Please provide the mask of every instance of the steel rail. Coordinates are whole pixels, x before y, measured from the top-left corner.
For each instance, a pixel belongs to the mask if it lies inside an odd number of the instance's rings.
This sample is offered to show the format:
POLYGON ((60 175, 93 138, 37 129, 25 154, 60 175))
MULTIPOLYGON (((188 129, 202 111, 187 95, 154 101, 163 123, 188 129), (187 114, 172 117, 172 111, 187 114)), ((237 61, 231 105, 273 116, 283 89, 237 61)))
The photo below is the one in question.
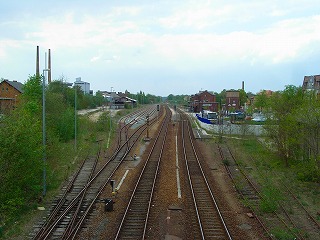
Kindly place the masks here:
MULTIPOLYGON (((110 175, 109 177, 101 187, 95 197, 94 197, 84 213, 78 222, 74 227, 73 231, 71 233, 66 239, 75 239, 80 230, 81 227, 83 223, 87 217, 91 209, 95 203, 95 202, 104 189, 105 187, 108 183, 117 169, 118 167, 114 169, 114 170, 110 175)), ((123 157, 120 162, 124 159, 134 145, 135 144, 132 144, 129 149, 123 157)), ((143 132, 144 131, 141 131, 139 137, 136 139, 139 139, 143 132)), ((156 122, 154 118, 152 121, 152 125, 153 124, 156 122)), ((124 142, 123 147, 125 144, 124 142)))
MULTIPOLYGON (((49 231, 51 232, 53 228, 57 225, 59 221, 61 221, 64 216, 73 208, 74 208, 85 191, 100 174, 108 165, 109 163, 115 159, 122 149, 120 147, 110 158, 103 166, 92 178, 84 187, 78 194, 69 204, 66 208, 64 212, 57 217, 55 216, 56 220, 55 222, 51 222, 51 224, 46 224, 46 233, 49 231)), ((143 133, 147 126, 146 127, 146 124, 142 125, 138 128, 134 132, 130 137, 122 146, 123 148, 126 144, 128 140, 129 141, 133 138, 135 133, 140 132, 139 136, 143 133)), ((38 233, 34 239, 46 239, 50 236, 48 235, 50 234, 43 234, 43 230, 41 234, 39 237, 38 233)), ((127 150, 124 155, 114 171, 119 167, 122 161, 128 152, 127 150)), ((156 118, 152 119, 151 124, 153 124, 156 122, 156 118)), ((136 142, 138 138, 133 141, 136 142)), ((134 145, 133 143, 132 146, 134 145)))
MULTIPOLYGON (((69 223, 65 230, 63 236, 62 234, 62 239, 64 239, 71 233, 77 219, 80 209, 85 197, 86 191, 84 191, 80 200, 78 203, 78 204, 77 208, 73 214, 72 218, 69 223)), ((100 156, 101 148, 101 143, 99 147, 100 148, 98 152, 99 154, 99 156, 97 156, 93 167, 90 174, 88 181, 89 182, 92 178, 100 156)))
MULTIPOLYGON (((307 219, 308 219, 315 225, 311 227, 314 227, 319 230, 320 229, 320 225, 315 219, 312 215, 305 207, 300 201, 294 194, 290 188, 281 181, 279 184, 284 190, 285 191, 288 193, 287 196, 290 195, 293 199, 303 211, 306 215, 307 219)), ((288 213, 283 204, 279 203, 279 205, 287 217, 292 223, 294 225, 295 229, 302 229, 297 224, 301 223, 296 219, 291 217, 288 213)), ((299 230, 298 232, 299 236, 301 239, 305 239, 301 234, 299 230)), ((311 233, 310 230, 306 230, 310 236, 311 233)), ((279 177, 280 176, 276 173, 273 173, 274 175, 279 177)), ((253 160, 252 156, 249 157, 253 160)))
POLYGON ((202 240, 208 238, 206 235, 206 231, 209 229, 204 229, 203 223, 201 218, 202 218, 199 208, 198 202, 199 200, 196 195, 193 185, 194 184, 193 177, 190 171, 189 160, 190 156, 188 156, 187 151, 186 140, 187 138, 191 146, 192 153, 196 161, 198 167, 201 173, 201 176, 205 184, 205 187, 208 192, 212 202, 219 217, 221 223, 223 227, 225 236, 230 240, 232 240, 232 238, 223 217, 216 200, 209 184, 206 176, 204 172, 201 164, 196 150, 193 141, 193 135, 191 134, 190 125, 189 121, 182 121, 182 142, 185 162, 188 176, 189 184, 192 194, 193 201, 197 217, 202 240), (183 125, 187 124, 186 127, 183 125), (184 134, 188 134, 187 136, 184 134))
MULTIPOLYGON (((76 207, 76 204, 78 204, 78 206, 74 213, 72 218, 71 219, 72 225, 77 215, 78 210, 79 210, 84 197, 85 193, 87 190, 87 189, 88 188, 84 187, 77 197, 78 199, 70 210, 75 207, 76 207)), ((36 239, 47 239, 53 232, 55 228, 58 224, 61 221, 54 221, 49 227, 44 230, 44 232, 36 239)), ((90 175, 87 182, 91 181, 92 180, 92 176, 94 172, 95 168, 96 165, 100 155, 100 150, 101 150, 100 148, 95 159, 94 165, 90 172, 90 175)), ((69 225, 71 223, 69 223, 65 231, 68 231, 69 225)), ((62 239, 64 238, 65 234, 65 232, 62 237, 62 239)), ((67 215, 67 212, 66 213, 67 215)))
MULTIPOLYGON (((233 154, 228 145, 226 145, 227 147, 227 151, 228 151, 238 170, 237 173, 239 173, 243 176, 245 180, 254 191, 259 199, 264 200, 265 198, 258 188, 256 186, 239 165, 236 159, 233 154)), ((300 234, 292 230, 292 229, 284 219, 280 217, 279 213, 278 213, 274 210, 272 212, 276 218, 277 220, 278 218, 279 223, 281 223, 294 235, 296 239, 305 239, 300 234)), ((297 227, 296 226, 292 221, 286 212, 284 210, 284 212, 290 223, 293 227, 297 227)), ((270 230, 267 230, 268 236, 272 239, 274 239, 274 237, 270 232, 270 230)), ((226 166, 229 168, 230 168, 230 166, 226 166)))
POLYGON ((144 108, 139 110, 139 111, 131 113, 129 115, 122 117, 119 121, 119 125, 118 144, 118 149, 121 145, 121 141, 123 129, 125 129, 126 130, 124 134, 127 141, 128 135, 128 129, 132 126, 137 122, 138 122, 138 119, 142 119, 144 115, 145 116, 149 115, 153 116, 156 111, 155 106, 151 106, 153 107, 144 108), (128 124, 127 121, 127 120, 129 120, 128 124), (123 121, 123 125, 121 124, 123 121))
MULTIPOLYGON (((263 229, 264 231, 270 239, 274 239, 271 235, 269 230, 258 216, 259 215, 254 214, 255 219, 257 220, 263 229)), ((236 186, 236 181, 230 170, 230 169, 225 163, 224 165, 226 170, 234 185, 236 186)), ((219 153, 222 161, 223 159, 224 161, 225 157, 221 148, 219 144, 218 147, 219 153)), ((241 189, 236 188, 236 190, 240 196, 243 198, 241 199, 245 199, 244 193, 239 190, 241 189)), ((250 204, 249 206, 248 206, 251 211, 254 212, 254 210, 250 204)))
MULTIPOLYGON (((73 230, 69 235, 67 239, 75 239, 80 230, 80 229, 82 225, 89 213, 95 203, 97 199, 104 189, 113 175, 116 171, 120 165, 122 161, 126 156, 134 145, 133 144, 130 148, 130 150, 125 153, 118 165, 110 175, 103 185, 100 188, 95 197, 94 197, 84 213, 73 230)), ((139 136, 137 139, 142 135, 143 131, 141 131, 139 136)))
POLYGON ((39 230, 34 238, 35 239, 39 238, 43 233, 48 226, 54 219, 65 202, 66 200, 67 195, 71 189, 78 176, 85 164, 88 156, 87 156, 83 162, 82 160, 82 162, 76 173, 74 175, 71 180, 66 187, 66 189, 63 193, 63 194, 57 204, 53 209, 47 220, 43 226, 41 226, 40 230, 39 230))
MULTIPOLYGON (((230 149, 228 145, 227 144, 227 148, 230 153, 240 172, 256 192, 261 199, 264 200, 265 198, 261 192, 252 181, 245 172, 239 165, 233 153, 230 149)), ((280 222, 282 222, 287 229, 297 238, 295 239, 299 239, 303 240, 304 238, 298 231, 298 233, 292 229, 284 219, 280 217, 279 212, 278 214, 275 210, 272 212, 276 215, 280 222)), ((295 228, 297 227, 296 225, 290 217, 289 215, 284 208, 280 205, 279 205, 283 210, 284 213, 287 218, 292 226, 295 228)))
MULTIPOLYGON (((171 114, 166 113, 166 117, 161 126, 157 136, 154 142, 151 150, 149 154, 141 172, 136 183, 124 213, 121 221, 118 227, 118 230, 114 239, 120 239, 120 235, 123 234, 123 230, 125 226, 125 222, 129 215, 129 211, 132 206, 135 197, 142 182, 149 183, 148 181, 142 181, 146 173, 147 175, 147 168, 150 164, 151 158, 157 145, 159 144, 159 140, 162 134, 164 134, 162 142, 160 142, 161 146, 160 157, 158 155, 157 165, 155 170, 156 171, 152 173, 154 177, 152 182, 151 189, 145 190, 145 191, 149 192, 149 196, 148 200, 147 207, 141 215, 145 214, 145 218, 142 222, 144 223, 139 222, 138 224, 143 225, 141 234, 138 239, 144 239, 145 237, 147 223, 150 210, 152 196, 159 166, 166 137, 168 126, 168 124, 171 114)), ((140 235, 140 229, 138 233, 140 235)))

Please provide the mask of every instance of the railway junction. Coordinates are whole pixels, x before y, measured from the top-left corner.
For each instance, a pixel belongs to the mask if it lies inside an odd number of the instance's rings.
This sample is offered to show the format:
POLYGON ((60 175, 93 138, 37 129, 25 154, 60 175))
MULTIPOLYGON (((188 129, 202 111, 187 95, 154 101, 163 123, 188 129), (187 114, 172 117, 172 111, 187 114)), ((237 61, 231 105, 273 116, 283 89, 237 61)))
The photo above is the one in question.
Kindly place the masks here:
MULTIPOLYGON (((195 138, 192 118, 179 109, 175 110, 165 105, 158 107, 154 105, 129 114, 119 121, 117 138, 108 150, 99 148, 94 156, 88 156, 63 188, 60 195, 55 198, 46 218, 35 225, 29 237, 35 239, 178 239, 276 239, 270 232, 272 225, 289 225, 280 213, 269 215, 269 222, 260 219, 253 206, 260 202, 259 188, 240 170, 234 155, 226 144, 216 143, 212 145, 195 138), (251 203, 246 206, 241 199, 245 199, 251 203), (242 189, 235 187, 240 181, 242 189), (223 163, 226 159, 230 160, 228 165, 223 163)), ((304 226, 297 226, 292 219, 289 228, 308 229, 310 236, 316 236, 319 230, 319 223, 311 221, 304 226)), ((305 239, 301 232, 295 232, 296 239, 305 239)))

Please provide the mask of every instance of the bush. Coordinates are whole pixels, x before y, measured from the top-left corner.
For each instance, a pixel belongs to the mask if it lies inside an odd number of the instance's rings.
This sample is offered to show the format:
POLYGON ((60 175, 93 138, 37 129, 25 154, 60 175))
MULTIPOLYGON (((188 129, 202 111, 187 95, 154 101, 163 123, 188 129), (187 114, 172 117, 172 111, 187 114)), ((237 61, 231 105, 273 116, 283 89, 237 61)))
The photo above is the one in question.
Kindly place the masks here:
POLYGON ((108 131, 110 128, 110 114, 108 113, 103 112, 99 117, 97 123, 97 130, 100 131, 108 131))
POLYGON ((310 161, 306 162, 302 163, 304 164, 299 164, 297 167, 297 179, 301 181, 308 182, 315 182, 320 183, 320 170, 316 164, 316 162, 314 161, 310 161))

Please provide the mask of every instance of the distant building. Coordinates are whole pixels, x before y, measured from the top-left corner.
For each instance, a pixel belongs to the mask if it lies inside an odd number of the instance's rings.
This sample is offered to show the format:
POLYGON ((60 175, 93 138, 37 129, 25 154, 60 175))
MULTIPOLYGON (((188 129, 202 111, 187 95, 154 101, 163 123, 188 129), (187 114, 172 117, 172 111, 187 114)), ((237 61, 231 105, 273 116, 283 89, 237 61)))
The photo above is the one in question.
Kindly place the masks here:
POLYGON ((129 92, 124 93, 120 92, 116 93, 117 92, 100 91, 102 94, 104 98, 108 99, 110 109, 121 109, 125 108, 125 105, 132 106, 130 107, 134 107, 137 105, 137 101, 134 99, 128 97, 127 94, 129 92))
POLYGON ((228 113, 229 112, 233 112, 239 110, 240 110, 240 91, 236 90, 228 90, 230 91, 226 91, 226 102, 225 107, 228 113))
POLYGON ((23 84, 15 80, 11 81, 10 81, 6 79, 0 83, 0 111, 1 113, 5 113, 10 111, 15 108, 18 104, 20 99, 20 96, 23 92, 23 84))
POLYGON ((200 91, 200 92, 196 94, 191 96, 190 102, 189 105, 190 111, 195 112, 200 112, 203 110, 207 110, 215 112, 217 112, 219 107, 219 103, 217 102, 216 101, 216 96, 206 90, 204 91, 200 91))
POLYGON ((302 88, 305 90, 315 90, 317 94, 320 94, 320 75, 313 75, 309 76, 304 76, 303 85, 302 83, 302 88))
POLYGON ((79 86, 82 91, 86 94, 91 94, 94 92, 90 90, 90 83, 82 81, 81 82, 81 77, 78 77, 74 83, 74 86, 79 86))

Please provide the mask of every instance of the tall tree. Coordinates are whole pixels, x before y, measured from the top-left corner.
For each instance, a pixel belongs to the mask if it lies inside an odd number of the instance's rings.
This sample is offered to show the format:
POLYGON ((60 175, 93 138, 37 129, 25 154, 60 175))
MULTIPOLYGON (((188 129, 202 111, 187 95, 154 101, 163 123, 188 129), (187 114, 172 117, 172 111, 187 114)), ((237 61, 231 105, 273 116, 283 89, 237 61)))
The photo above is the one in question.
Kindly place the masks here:
POLYGON ((290 85, 286 86, 285 90, 274 93, 270 98, 268 102, 268 105, 264 105, 264 107, 269 106, 272 112, 272 117, 275 121, 270 124, 266 125, 266 129, 270 136, 276 144, 278 151, 280 155, 284 160, 287 166, 289 165, 289 160, 293 158, 297 155, 300 148, 300 125, 296 118, 296 110, 300 108, 302 101, 303 103, 304 95, 302 88, 290 85))
POLYGON ((254 103, 255 108, 259 109, 259 111, 263 111, 268 105, 269 97, 267 94, 268 93, 264 90, 261 91, 255 96, 254 103))
POLYGON ((0 178, 0 219, 8 220, 12 217, 31 201, 36 200, 41 192, 42 174, 43 165, 42 158, 42 154, 43 150, 42 146, 41 115, 41 98, 42 94, 41 87, 41 78, 32 75, 25 84, 24 87, 23 104, 9 115, 1 119, 0 138, 0 167, 1 171, 0 178))

